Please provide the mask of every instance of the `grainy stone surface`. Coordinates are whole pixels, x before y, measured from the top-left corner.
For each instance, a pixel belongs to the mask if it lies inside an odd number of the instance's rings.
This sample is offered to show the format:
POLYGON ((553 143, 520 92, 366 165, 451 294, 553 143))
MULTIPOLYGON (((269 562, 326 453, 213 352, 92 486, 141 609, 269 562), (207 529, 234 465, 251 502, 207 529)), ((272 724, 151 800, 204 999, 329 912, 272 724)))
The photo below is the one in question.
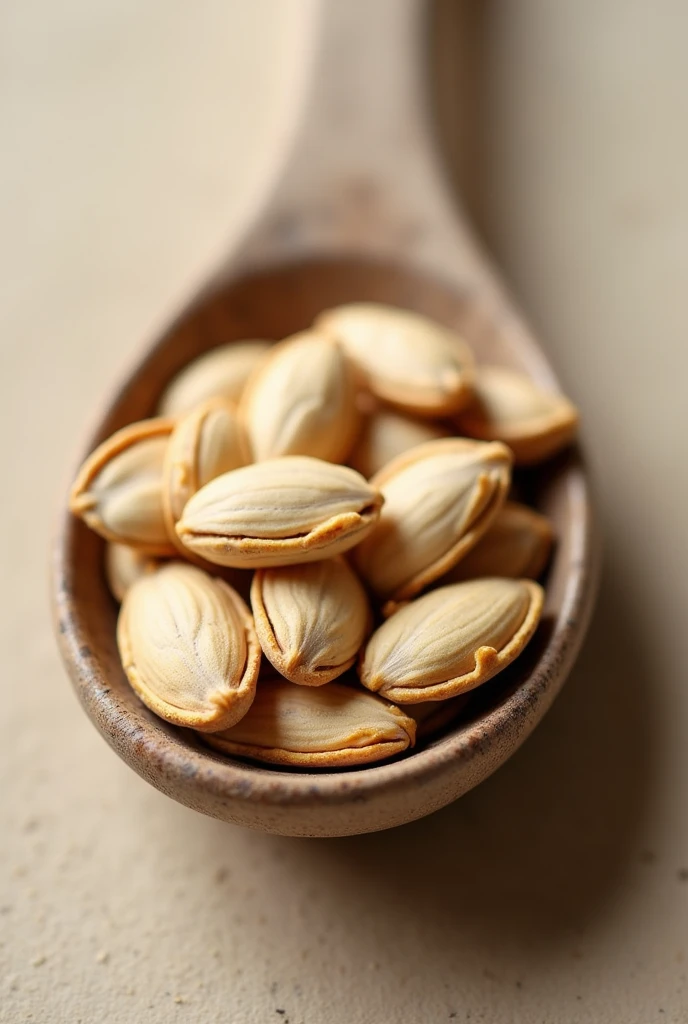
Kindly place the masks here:
POLYGON ((45 573, 49 513, 66 478, 69 455, 103 385, 222 246, 251 174, 232 159, 232 123, 258 166, 265 159, 289 74, 276 4, 206 4, 203 16, 179 6, 33 2, 6 10, 10 84, 0 96, 5 151, 2 163, 2 404, 6 473, 17 485, 1 516, 7 536, 3 564, 0 875, 0 1021, 52 1024, 207 1022, 338 1024, 393 1020, 639 1024, 685 1021, 688 895, 685 645, 687 481, 675 475, 678 442, 685 432, 685 282, 688 271, 688 145, 682 112, 687 88, 684 4, 588 0, 576 5, 492 5, 486 35, 491 173, 484 183, 492 240, 584 413, 607 527, 607 560, 598 615, 580 664, 548 718, 507 767, 449 809, 395 832, 340 840, 288 840, 245 831, 197 815, 154 792, 110 752, 77 706, 56 653, 47 615, 45 573), (230 103, 238 61, 259 97, 249 119, 230 103), (242 18, 264 37, 260 66, 233 27, 242 18))

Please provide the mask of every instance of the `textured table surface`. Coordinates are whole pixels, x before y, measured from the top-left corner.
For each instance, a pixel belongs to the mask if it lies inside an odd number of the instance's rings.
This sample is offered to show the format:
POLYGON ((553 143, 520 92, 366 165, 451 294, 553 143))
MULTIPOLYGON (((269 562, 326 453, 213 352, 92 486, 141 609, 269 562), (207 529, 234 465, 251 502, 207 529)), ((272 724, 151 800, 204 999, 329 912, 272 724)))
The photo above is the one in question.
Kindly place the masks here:
POLYGON ((247 832, 196 815, 152 790, 115 757, 86 720, 73 696, 51 638, 45 572, 51 520, 84 423, 96 410, 98 395, 228 246, 269 184, 302 74, 309 10, 307 0, 207 0, 204 4, 10 0, 0 14, 0 127, 4 144, 0 172, 0 413, 3 439, 2 708, 0 715, 0 1022, 285 1022, 311 1024, 466 1021, 642 1024, 688 1021, 688 674, 684 649, 688 603, 686 346, 688 255, 687 7, 679 0, 583 0, 576 4, 449 5, 438 57, 445 67, 445 118, 464 117, 466 105, 450 98, 457 81, 450 40, 461 21, 471 31, 469 99, 476 118, 449 137, 466 191, 491 245, 582 410, 606 534, 606 562, 599 610, 584 655, 552 712, 519 754, 479 789, 432 818, 389 833, 339 840, 291 840, 247 832))

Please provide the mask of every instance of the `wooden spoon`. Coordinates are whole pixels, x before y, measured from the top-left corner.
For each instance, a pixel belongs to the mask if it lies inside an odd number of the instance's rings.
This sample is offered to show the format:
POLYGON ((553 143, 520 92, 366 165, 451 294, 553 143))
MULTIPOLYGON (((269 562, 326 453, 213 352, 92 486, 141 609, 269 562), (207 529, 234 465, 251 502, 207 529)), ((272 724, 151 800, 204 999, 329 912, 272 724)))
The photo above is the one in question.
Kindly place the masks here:
MULTIPOLYGON (((85 440, 84 455, 115 429, 151 414, 166 383, 188 360, 215 345, 244 337, 280 338, 307 326, 322 308, 353 300, 372 300, 412 308, 460 329, 481 359, 518 368, 546 387, 558 387, 551 367, 461 217, 443 179, 432 142, 425 90, 425 10, 422 0, 369 0, 363 5, 321 0, 307 102, 287 163, 257 223, 197 297, 147 351, 108 404, 97 430, 85 440)), ((546 616, 532 645, 514 665, 473 697, 471 716, 435 742, 398 761, 348 772, 321 774, 260 768, 215 755, 190 732, 167 725, 141 705, 122 673, 115 641, 116 609, 103 577, 103 541, 65 511, 61 519, 54 557, 53 596, 55 619, 63 656, 83 708, 116 752, 152 785, 186 805, 219 818, 276 833, 316 836, 346 835, 387 828, 426 815, 462 795, 505 762, 543 717, 562 685, 583 639, 593 602, 596 571, 588 485, 579 454, 574 452, 534 475, 535 501, 554 521, 558 542, 547 584, 546 616)))

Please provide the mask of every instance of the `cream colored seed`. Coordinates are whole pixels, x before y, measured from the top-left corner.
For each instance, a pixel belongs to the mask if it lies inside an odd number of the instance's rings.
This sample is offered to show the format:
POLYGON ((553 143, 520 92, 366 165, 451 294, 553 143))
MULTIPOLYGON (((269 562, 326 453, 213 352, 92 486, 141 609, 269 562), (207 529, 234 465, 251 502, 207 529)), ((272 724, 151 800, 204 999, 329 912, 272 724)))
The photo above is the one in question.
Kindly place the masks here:
POLYGON ((295 564, 334 556, 357 544, 374 526, 379 516, 382 499, 381 494, 352 469, 305 456, 287 456, 241 468, 216 478, 196 493, 185 507, 176 531, 183 544, 196 554, 214 563, 242 568, 295 564))
POLYGON ((326 311, 317 318, 314 326, 340 341, 370 391, 379 398, 410 412, 425 416, 440 416, 458 412, 471 397, 474 361, 470 348, 456 332, 414 312, 374 303, 353 303, 326 311))
POLYGON ((251 374, 265 357, 271 346, 271 342, 262 340, 248 340, 228 343, 212 350, 194 360, 182 369, 167 387, 159 403, 160 415, 176 416, 184 414, 209 398, 218 397, 237 403, 251 374))
POLYGON ((396 702, 411 703, 451 698, 472 689, 493 677, 517 657, 533 635, 541 614, 543 599, 543 589, 534 581, 487 578, 442 587, 406 605, 384 623, 372 636, 361 657, 359 673, 364 686, 396 702))
POLYGON ((378 761, 402 752, 415 742, 415 722, 398 708, 362 690, 336 683, 321 687, 302 687, 280 679, 267 679, 260 682, 254 703, 247 715, 234 728, 205 737, 208 742, 225 753, 273 764, 328 769, 378 761))
POLYGON ((240 412, 245 425, 249 455, 256 461, 287 455, 307 455, 334 462, 342 462, 349 453, 358 428, 358 414, 353 372, 338 344, 312 331, 305 331, 279 343, 249 381, 241 402, 240 412))
POLYGON ((242 434, 235 406, 221 398, 210 398, 179 419, 170 438, 166 453, 163 474, 163 503, 168 531, 183 551, 183 547, 177 537, 175 527, 188 500, 203 486, 219 475, 244 465, 242 434))
POLYGON ((380 489, 385 501, 378 524, 368 537, 356 548, 353 558, 358 572, 380 600, 398 602, 412 597, 456 564, 487 530, 503 501, 509 487, 511 456, 509 450, 499 443, 488 444, 460 439, 440 439, 414 448, 394 460, 371 480, 371 485, 380 489))
POLYGON ((303 565, 259 570, 255 573, 251 593, 251 601, 258 637, 266 657, 281 674, 294 683, 310 686, 319 686, 339 676, 351 666, 370 628, 372 620, 366 592, 353 571, 343 559, 336 558, 303 565))
POLYGON ((117 432, 94 451, 80 469, 70 495, 70 510, 84 520, 89 527, 106 539, 144 549, 150 554, 171 555, 175 549, 167 534, 162 504, 162 471, 167 444, 174 425, 174 420, 160 418, 135 423, 117 432))
POLYGON ((439 581, 440 585, 485 576, 498 576, 510 578, 538 578, 546 566, 551 550, 553 538, 552 526, 546 517, 526 506, 515 502, 506 502, 497 514, 490 528, 467 555, 439 581))
POLYGON ((550 457, 574 440, 578 425, 578 413, 574 406, 562 395, 544 391, 536 386, 527 376, 502 367, 482 366, 477 369, 474 402, 462 412, 457 421, 460 432, 479 439, 505 441, 513 451, 516 463, 520 465, 531 465, 550 457))
POLYGON ((222 730, 236 723, 248 710, 254 698, 261 656, 250 612, 238 595, 226 584, 189 565, 171 563, 135 582, 124 596, 118 622, 117 637, 123 667, 132 686, 142 701, 159 716, 175 724, 203 731, 222 730))
POLYGON ((156 559, 131 546, 112 542, 108 542, 105 551, 105 573, 109 588, 116 600, 121 602, 128 589, 137 579, 155 570, 158 566, 156 559))
POLYGON ((380 408, 365 418, 363 425, 349 459, 349 464, 368 479, 399 455, 422 443, 448 436, 448 432, 436 424, 412 418, 388 409, 380 408))

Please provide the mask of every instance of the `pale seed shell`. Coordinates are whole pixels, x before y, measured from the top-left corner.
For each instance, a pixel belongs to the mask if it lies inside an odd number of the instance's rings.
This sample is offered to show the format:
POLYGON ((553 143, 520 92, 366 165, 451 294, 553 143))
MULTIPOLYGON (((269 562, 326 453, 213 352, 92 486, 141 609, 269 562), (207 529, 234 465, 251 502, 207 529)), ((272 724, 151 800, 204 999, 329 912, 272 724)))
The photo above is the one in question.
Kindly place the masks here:
POLYGON ((307 768, 335 768, 378 761, 402 752, 415 742, 415 722, 398 708, 364 691, 336 683, 321 687, 303 687, 278 678, 260 681, 254 703, 245 717, 233 728, 204 737, 209 744, 225 753, 267 763, 307 768))
POLYGON ((198 357, 182 369, 173 379, 164 392, 159 403, 159 411, 161 415, 176 417, 189 411, 207 399, 213 397, 221 397, 235 403, 239 401, 247 380, 264 358, 271 346, 271 342, 263 340, 247 340, 224 344, 198 357))
POLYGON ((564 395, 543 391, 525 375, 499 366, 479 366, 476 372, 474 401, 462 412, 457 421, 459 432, 483 440, 502 440, 514 451, 515 462, 519 465, 531 465, 547 459, 572 442, 576 435, 579 417, 576 409, 564 395))
POLYGON ((276 345, 248 383, 241 401, 240 412, 245 428, 249 460, 258 461, 288 455, 307 455, 333 462, 341 462, 346 459, 357 433, 359 421, 353 370, 336 342, 313 331, 304 331, 276 345))
POLYGON ((371 485, 381 491, 385 501, 377 526, 353 553, 354 563, 360 575, 379 599, 393 604, 412 597, 456 564, 487 530, 504 500, 509 487, 511 454, 503 444, 489 444, 462 439, 446 438, 420 445, 401 455, 372 478, 371 485))
POLYGON ((212 398, 205 401, 178 420, 169 440, 163 470, 163 505, 168 531, 183 552, 183 546, 176 536, 175 527, 188 500, 203 486, 218 476, 245 464, 242 430, 234 405, 221 398, 212 398))
POLYGON ((399 703, 414 703, 455 697, 484 683, 510 664, 521 652, 532 636, 540 619, 544 590, 534 581, 486 578, 449 585, 431 592, 406 605, 384 622, 372 636, 361 656, 359 672, 362 683, 371 690, 399 703))
POLYGON ((553 529, 547 517, 520 503, 507 501, 498 512, 491 526, 470 552, 439 581, 440 585, 486 576, 498 576, 515 579, 520 578, 538 579, 545 567, 550 555, 553 539, 553 529))
POLYGON ((255 568, 294 564, 328 558, 349 549, 371 531, 378 520, 383 499, 379 492, 352 469, 305 456, 287 456, 241 468, 222 475, 199 490, 186 505, 176 533, 187 548, 211 562, 243 568, 255 568))
POLYGON ((315 328, 329 334, 341 342, 369 390, 379 398, 416 415, 435 417, 456 413, 470 400, 473 375, 474 359, 470 348, 458 333, 415 312, 375 303, 353 303, 325 311, 315 321, 315 328))
POLYGON ((89 527, 108 540, 141 548, 150 553, 164 556, 174 554, 175 548, 167 533, 162 503, 162 474, 166 447, 175 422, 171 419, 159 418, 139 422, 121 429, 100 445, 88 458, 80 469, 70 494, 69 505, 72 512, 84 520, 89 527))
POLYGON ((370 629, 372 618, 366 593, 355 573, 343 559, 335 558, 303 565, 259 570, 255 573, 251 591, 251 603, 258 637, 264 653, 274 667, 285 677, 295 683, 308 686, 320 686, 343 674, 356 661, 356 656, 370 629))
POLYGON ((348 461, 351 466, 367 478, 371 477, 399 455, 422 443, 448 436, 448 431, 441 427, 428 421, 419 420, 388 409, 380 408, 365 418, 353 449, 348 461))
POLYGON ((105 575, 110 590, 117 601, 121 602, 128 589, 137 579, 155 570, 159 566, 157 560, 138 549, 127 545, 111 542, 107 542, 105 549, 105 575))
POLYGON ((248 710, 253 700, 260 666, 261 652, 248 608, 232 588, 195 567, 176 562, 169 564, 135 582, 124 596, 118 621, 117 638, 123 666, 130 683, 144 704, 162 718, 177 725, 204 731, 222 730, 236 723, 248 710))

